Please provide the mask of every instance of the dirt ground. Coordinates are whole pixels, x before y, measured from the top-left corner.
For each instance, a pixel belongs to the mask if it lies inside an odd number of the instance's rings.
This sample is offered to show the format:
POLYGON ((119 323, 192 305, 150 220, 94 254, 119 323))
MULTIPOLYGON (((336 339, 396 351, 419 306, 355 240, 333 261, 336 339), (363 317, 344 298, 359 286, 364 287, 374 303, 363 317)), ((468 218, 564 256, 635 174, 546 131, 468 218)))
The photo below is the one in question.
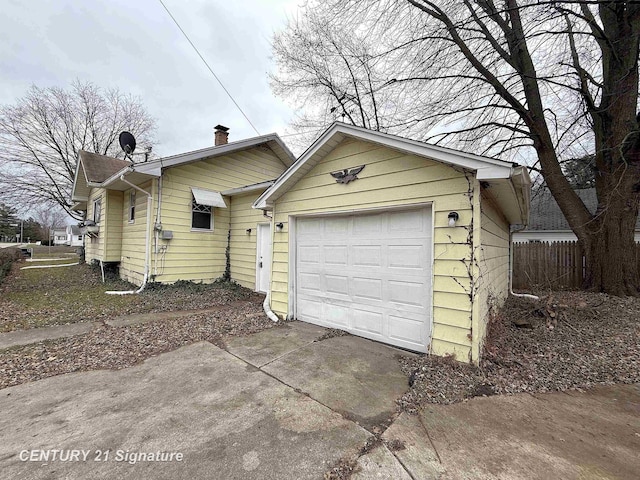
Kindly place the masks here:
POLYGON ((454 361, 456 359, 430 356, 401 358, 403 369, 410 379, 411 387, 399 402, 402 409, 415 413, 421 406, 436 403, 445 404, 454 403, 476 396, 523 392, 547 392, 585 389, 597 385, 640 383, 640 298, 609 296, 605 294, 582 292, 553 292, 542 296, 538 302, 511 297, 503 308, 495 313, 489 328, 482 359, 478 367, 454 361))

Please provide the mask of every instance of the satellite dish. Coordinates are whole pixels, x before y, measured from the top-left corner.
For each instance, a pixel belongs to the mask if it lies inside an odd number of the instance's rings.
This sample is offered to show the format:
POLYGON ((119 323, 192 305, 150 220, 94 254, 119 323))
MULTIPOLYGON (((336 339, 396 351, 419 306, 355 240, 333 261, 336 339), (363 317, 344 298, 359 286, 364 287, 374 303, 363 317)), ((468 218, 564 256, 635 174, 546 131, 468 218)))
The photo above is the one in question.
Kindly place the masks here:
POLYGON ((131 155, 134 151, 136 147, 136 141, 134 136, 130 132, 124 131, 119 134, 119 142, 122 149, 126 154, 131 155))

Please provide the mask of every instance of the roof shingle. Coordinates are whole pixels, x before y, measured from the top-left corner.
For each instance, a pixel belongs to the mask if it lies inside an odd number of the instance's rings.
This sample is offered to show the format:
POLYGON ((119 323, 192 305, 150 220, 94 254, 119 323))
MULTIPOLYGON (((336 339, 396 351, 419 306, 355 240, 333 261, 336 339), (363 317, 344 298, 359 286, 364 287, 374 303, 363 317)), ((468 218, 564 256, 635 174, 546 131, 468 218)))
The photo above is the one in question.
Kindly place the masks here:
POLYGON ((101 183, 123 169, 131 165, 133 162, 80 150, 79 153, 79 158, 83 166, 87 181, 91 183, 101 183))

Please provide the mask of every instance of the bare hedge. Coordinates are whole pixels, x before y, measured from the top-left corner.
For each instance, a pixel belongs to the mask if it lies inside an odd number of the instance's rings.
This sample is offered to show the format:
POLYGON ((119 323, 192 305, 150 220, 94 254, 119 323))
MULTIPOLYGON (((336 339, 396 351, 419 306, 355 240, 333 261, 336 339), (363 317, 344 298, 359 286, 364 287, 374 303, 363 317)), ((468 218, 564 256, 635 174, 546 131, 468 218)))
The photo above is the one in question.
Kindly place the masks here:
POLYGON ((13 247, 8 248, 0 249, 0 284, 11 269, 13 262, 22 259, 22 253, 20 249, 13 247))

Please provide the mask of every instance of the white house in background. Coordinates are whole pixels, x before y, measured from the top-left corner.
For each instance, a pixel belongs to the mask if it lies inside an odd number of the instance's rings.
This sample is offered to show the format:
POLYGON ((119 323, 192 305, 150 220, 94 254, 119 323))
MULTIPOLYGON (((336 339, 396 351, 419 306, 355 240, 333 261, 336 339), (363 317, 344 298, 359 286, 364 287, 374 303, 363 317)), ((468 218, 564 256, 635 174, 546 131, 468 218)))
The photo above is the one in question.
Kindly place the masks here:
POLYGON ((53 243, 55 245, 66 245, 67 239, 67 234, 65 229, 55 229, 52 231, 53 243))
MULTIPOLYGON (((513 239, 514 243, 543 242, 577 241, 577 237, 573 232, 555 200, 548 189, 542 189, 532 196, 529 223, 525 230, 513 233, 513 239)), ((587 188, 585 189, 577 189, 576 192, 583 201, 588 210, 593 213, 597 207, 597 198, 595 188, 587 188)), ((636 222, 635 241, 640 243, 640 216, 636 222)))
POLYGON ((79 247, 83 246, 83 236, 80 229, 77 225, 68 225, 66 228, 66 240, 65 244, 74 247, 79 247))

